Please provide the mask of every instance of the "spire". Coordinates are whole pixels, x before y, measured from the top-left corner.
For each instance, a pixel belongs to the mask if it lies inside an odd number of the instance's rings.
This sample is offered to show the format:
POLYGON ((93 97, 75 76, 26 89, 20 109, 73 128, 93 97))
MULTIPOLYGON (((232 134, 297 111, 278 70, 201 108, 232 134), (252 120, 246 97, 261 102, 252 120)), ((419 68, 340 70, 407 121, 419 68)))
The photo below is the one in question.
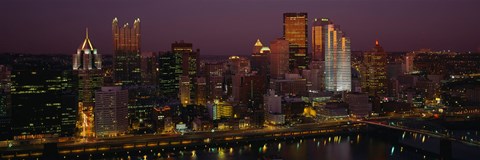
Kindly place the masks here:
POLYGON ((94 49, 93 45, 90 40, 89 37, 88 26, 86 29, 85 35, 85 39, 80 48, 78 49, 85 50, 83 49, 88 49, 92 50, 94 49))
POLYGON ((258 38, 254 46, 260 47, 264 46, 263 45, 258 38))
POLYGON ((376 46, 379 46, 379 41, 377 39, 375 42, 376 46))

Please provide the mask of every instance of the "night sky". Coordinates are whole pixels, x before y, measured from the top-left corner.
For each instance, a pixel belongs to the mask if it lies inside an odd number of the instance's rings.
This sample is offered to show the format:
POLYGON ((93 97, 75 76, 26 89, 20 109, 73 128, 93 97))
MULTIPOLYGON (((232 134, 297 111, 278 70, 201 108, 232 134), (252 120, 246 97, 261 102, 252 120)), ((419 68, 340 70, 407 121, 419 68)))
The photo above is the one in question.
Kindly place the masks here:
POLYGON ((90 38, 101 54, 111 54, 113 49, 111 27, 111 22, 114 17, 118 17, 120 25, 127 22, 131 24, 137 16, 141 19, 142 35, 142 51, 164 51, 169 49, 172 42, 182 40, 193 43, 194 48, 201 48, 201 54, 210 55, 249 55, 253 45, 257 38, 261 39, 264 44, 268 44, 272 40, 282 36, 282 16, 284 12, 308 12, 310 26, 314 17, 328 17, 341 27, 344 32, 352 39, 352 50, 367 50, 373 47, 375 39, 379 39, 382 46, 388 51, 409 51, 424 48, 431 48, 437 50, 480 51, 480 0, 0 0, 0 52, 45 53, 54 53, 73 54, 83 40, 86 26, 90 31, 90 38))

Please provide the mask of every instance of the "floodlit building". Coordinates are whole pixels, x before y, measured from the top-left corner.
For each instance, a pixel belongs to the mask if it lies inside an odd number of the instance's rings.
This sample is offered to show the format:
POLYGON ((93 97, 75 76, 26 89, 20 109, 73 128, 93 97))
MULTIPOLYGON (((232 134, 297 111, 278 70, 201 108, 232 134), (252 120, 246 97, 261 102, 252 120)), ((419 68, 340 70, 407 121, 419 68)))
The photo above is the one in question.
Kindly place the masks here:
POLYGON ((301 70, 307 68, 309 63, 308 48, 308 39, 307 41, 308 33, 308 13, 284 13, 283 18, 283 38, 289 42, 289 69, 292 71, 296 69, 301 70))
POLYGON ((326 35, 322 39, 323 47, 325 58, 325 87, 327 91, 351 91, 351 60, 350 39, 341 31, 339 27, 334 25, 329 19, 325 18, 321 20, 324 21, 322 28, 322 35, 326 35))
POLYGON ((217 120, 223 118, 229 118, 233 117, 233 107, 230 103, 226 102, 222 102, 218 100, 215 100, 214 103, 210 104, 208 104, 207 108, 211 119, 213 120, 217 120))
POLYGON ((78 49, 76 54, 73 54, 73 68, 74 72, 78 75, 78 91, 79 95, 78 102, 78 118, 76 126, 78 132, 76 136, 86 137, 90 137, 94 136, 93 127, 94 129, 94 117, 93 110, 95 103, 95 91, 100 89, 103 84, 102 57, 98 54, 97 50, 92 43, 89 37, 88 30, 87 28, 85 39, 78 49))
POLYGON ((370 96, 385 95, 387 91, 387 73, 386 69, 387 61, 387 54, 384 50, 379 44, 377 40, 375 46, 371 51, 365 53, 364 55, 364 59, 363 60, 366 67, 366 74, 364 75, 366 80, 365 90, 369 93, 370 96))
POLYGON ((130 26, 129 23, 125 23, 123 26, 119 26, 117 17, 112 20, 112 29, 114 49, 113 60, 113 69, 114 80, 117 85, 135 85, 140 84, 142 80, 141 75, 141 40, 140 19, 138 18, 134 20, 133 27, 130 26))

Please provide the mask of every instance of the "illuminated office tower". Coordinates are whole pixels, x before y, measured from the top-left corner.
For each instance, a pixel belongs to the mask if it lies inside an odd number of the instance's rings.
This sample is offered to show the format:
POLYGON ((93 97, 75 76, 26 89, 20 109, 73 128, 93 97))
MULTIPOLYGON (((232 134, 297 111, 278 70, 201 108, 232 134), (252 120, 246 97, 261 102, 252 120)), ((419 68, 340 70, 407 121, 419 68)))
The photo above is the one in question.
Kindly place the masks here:
POLYGON ((283 18, 283 37, 290 43, 289 62, 289 69, 292 71, 296 69, 301 70, 307 68, 309 62, 308 51, 308 39, 307 41, 308 34, 307 30, 308 24, 307 25, 308 19, 307 13, 284 13, 283 18))
POLYGON ((329 19, 325 18, 319 19, 315 18, 313 23, 312 30, 312 60, 315 61, 324 61, 325 57, 325 45, 324 41, 326 36, 327 30, 327 25, 332 23, 329 19))
POLYGON ((216 120, 224 118, 229 118, 233 117, 233 107, 230 103, 217 100, 214 100, 214 103, 208 104, 207 108, 209 113, 209 115, 212 120, 216 120))
POLYGON ((168 52, 163 52, 165 53, 160 53, 158 59, 159 68, 158 81, 158 89, 161 97, 170 98, 177 98, 179 91, 179 87, 180 77, 183 73, 182 68, 182 56, 180 53, 168 52))
MULTIPOLYGON (((195 85, 196 79, 199 73, 200 63, 200 50, 198 49, 194 52, 192 43, 186 43, 183 41, 179 41, 181 42, 176 42, 171 45, 172 52, 180 54, 182 58, 181 60, 181 64, 182 76, 186 76, 186 77, 189 81, 189 89, 188 93, 190 96, 190 98, 188 98, 189 102, 185 104, 185 97, 181 97, 182 101, 182 104, 186 105, 189 104, 195 104, 196 94, 197 93, 196 88, 197 86, 195 85)), ((180 82, 180 83, 184 83, 187 81, 182 81, 184 82, 180 82)), ((182 78, 179 79, 182 80, 182 78)), ((179 91, 182 92, 182 90, 179 91)), ((185 95, 187 94, 182 94, 185 95)))
POLYGON ((78 136, 85 137, 90 137, 94 136, 93 130, 94 126, 93 124, 94 116, 93 111, 95 100, 95 91, 99 89, 103 84, 102 66, 102 62, 101 55, 97 53, 97 49, 93 45, 89 39, 88 30, 87 30, 85 39, 78 49, 77 48, 77 53, 73 55, 73 68, 74 72, 78 75, 78 91, 79 95, 78 100, 78 109, 77 130, 78 136))
POLYGON ((11 139, 12 134, 11 133, 11 97, 10 93, 11 79, 10 80, 11 73, 10 69, 3 65, 0 65, 0 140, 11 139))
POLYGON ((224 74, 226 71, 225 62, 206 62, 205 65, 206 82, 207 88, 207 100, 208 102, 212 102, 216 99, 222 100, 224 93, 224 74))
MULTIPOLYGON (((14 67, 12 71, 12 85, 11 89, 12 109, 12 127, 13 133, 18 139, 35 138, 46 136, 72 136, 75 132, 75 125, 77 121, 77 113, 78 103, 75 77, 72 72, 63 68, 57 68, 47 65, 38 64, 38 63, 23 69, 14 67)), ((25 63, 19 62, 19 66, 25 63)))
POLYGON ((270 56, 270 72, 271 78, 276 79, 282 79, 287 71, 288 73, 289 55, 289 43, 287 40, 281 39, 276 39, 270 43, 270 47, 271 51, 270 56))
POLYGON ((193 50, 193 46, 192 43, 186 43, 183 41, 179 41, 181 42, 176 42, 172 43, 171 48, 172 46, 172 52, 181 54, 182 56, 182 75, 189 76, 191 79, 196 77, 198 74, 199 67, 200 65, 199 61, 200 61, 199 56, 199 52, 198 48, 195 53, 193 50))
POLYGON ((252 50, 252 54, 260 53, 263 46, 263 45, 259 39, 256 40, 258 41, 256 41, 252 50))
POLYGON ((141 83, 141 45, 140 22, 139 18, 135 19, 132 27, 127 23, 119 27, 117 18, 114 18, 112 24, 112 29, 114 49, 113 62, 114 74, 114 80, 117 85, 135 85, 141 83))
POLYGON ((377 40, 375 46, 370 52, 366 52, 364 55, 364 63, 366 66, 366 72, 365 76, 367 85, 366 86, 366 90, 369 94, 370 96, 383 95, 386 93, 387 87, 387 75, 386 71, 387 59, 387 54, 384 50, 379 44, 377 40))
POLYGON ((310 64, 310 68, 312 72, 311 78, 312 86, 309 90, 315 93, 319 91, 323 91, 325 88, 325 77, 324 73, 325 65, 325 45, 326 47, 325 38, 327 35, 328 28, 327 26, 333 23, 326 18, 319 19, 315 18, 312 27, 312 43, 311 41, 312 47, 312 58, 310 64))
POLYGON ((128 111, 128 90, 122 90, 120 86, 115 86, 113 87, 102 87, 100 91, 95 91, 95 96, 97 99, 95 103, 95 110, 94 108, 95 116, 95 131, 96 137, 109 136, 116 136, 123 133, 127 131, 128 127, 128 117, 127 119, 128 111))
MULTIPOLYGON (((321 38, 324 40, 323 43, 325 58, 325 86, 327 91, 351 91, 351 60, 350 39, 344 35, 340 28, 332 23, 327 23, 329 24, 324 25, 325 37, 321 38)), ((329 19, 324 19, 327 21, 329 19)))

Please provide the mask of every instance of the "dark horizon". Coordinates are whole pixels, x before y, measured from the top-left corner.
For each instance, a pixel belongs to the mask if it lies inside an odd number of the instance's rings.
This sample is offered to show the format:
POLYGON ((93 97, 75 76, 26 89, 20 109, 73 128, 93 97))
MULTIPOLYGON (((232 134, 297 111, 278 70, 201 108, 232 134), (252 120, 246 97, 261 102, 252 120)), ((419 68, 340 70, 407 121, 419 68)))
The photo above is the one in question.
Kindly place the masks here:
POLYGON ((314 18, 328 17, 336 24, 341 26, 342 30, 351 38, 353 51, 370 50, 374 45, 376 38, 388 52, 400 51, 404 52, 426 48, 437 50, 470 51, 480 52, 480 22, 478 18, 480 1, 470 0, 423 0, 419 1, 401 0, 368 0, 358 1, 342 0, 338 1, 324 0, 275 0, 255 1, 251 0, 239 1, 231 0, 227 1, 213 0, 189 1, 185 0, 175 1, 145 1, 135 4, 125 0, 83 1, 74 0, 70 1, 51 0, 39 1, 20 0, 22 1, 0 1, 0 8, 4 13, 0 17, 5 22, 0 30, 2 37, 0 41, 0 53, 10 52, 19 53, 48 53, 73 54, 85 37, 85 28, 89 28, 90 38, 101 54, 112 54, 113 50, 111 27, 111 21, 118 16, 119 24, 132 23, 137 16, 141 19, 142 47, 142 52, 151 51, 155 52, 169 50, 171 43, 182 40, 193 44, 195 48, 199 48, 202 55, 249 55, 252 47, 258 37, 266 45, 277 37, 282 37, 282 14, 286 12, 307 12, 309 19, 309 31, 314 18))

